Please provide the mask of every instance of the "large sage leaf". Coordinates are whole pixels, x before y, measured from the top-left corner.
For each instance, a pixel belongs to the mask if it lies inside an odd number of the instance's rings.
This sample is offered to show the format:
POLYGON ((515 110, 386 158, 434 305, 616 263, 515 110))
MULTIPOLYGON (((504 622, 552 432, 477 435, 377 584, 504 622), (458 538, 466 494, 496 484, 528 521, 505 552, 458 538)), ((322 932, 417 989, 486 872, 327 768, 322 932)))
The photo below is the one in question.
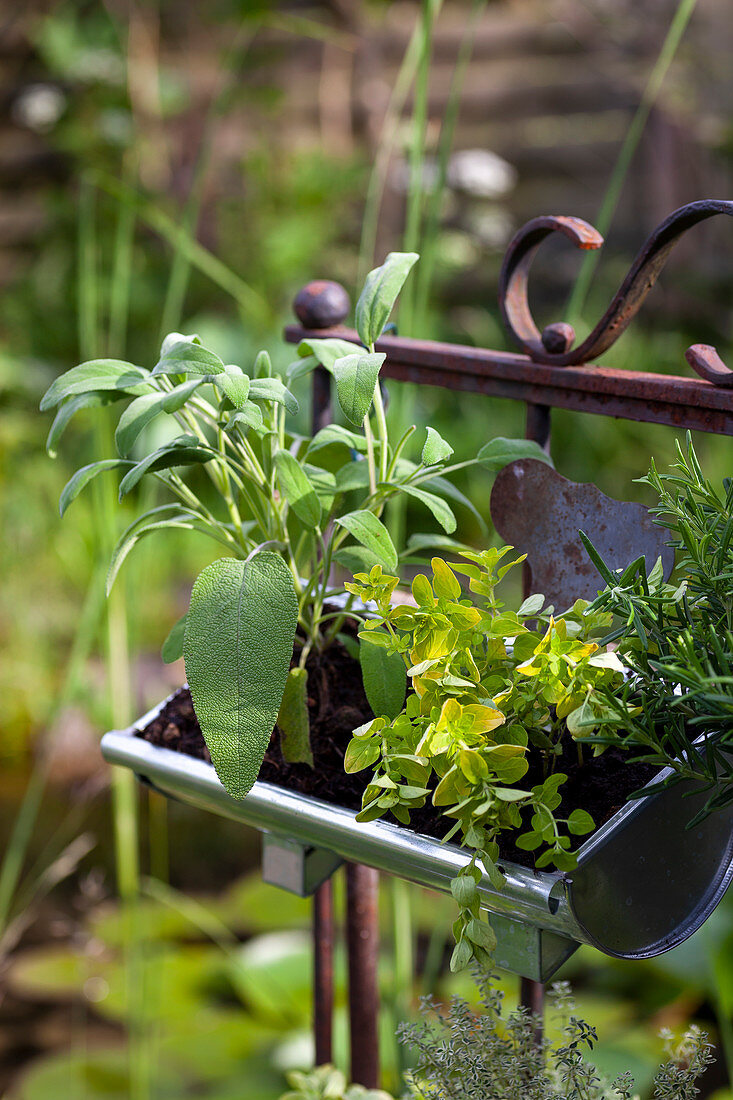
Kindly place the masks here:
POLYGON ((291 574, 280 556, 270 551, 260 551, 246 562, 224 557, 203 570, 193 587, 184 640, 184 660, 195 711, 219 778, 232 798, 243 799, 255 782, 276 721, 291 661, 299 608, 291 574))
POLYGON ((304 471, 301 465, 289 451, 280 448, 274 456, 278 483, 283 494, 289 505, 301 521, 310 527, 319 526, 321 521, 321 506, 315 488, 304 471))
POLYGON ((365 281, 364 287, 356 306, 355 314, 356 326, 360 338, 367 347, 374 344, 381 334, 410 271, 419 257, 417 253, 394 253, 389 254, 382 266, 370 272, 365 281))
POLYGON ((281 736, 280 740, 282 755, 289 763, 306 763, 313 767, 314 762, 310 742, 310 732, 307 699, 307 689, 308 675, 306 669, 297 667, 290 669, 286 682, 277 718, 277 723, 281 736))
POLYGON ((60 515, 63 516, 69 506, 86 486, 101 473, 108 470, 132 466, 131 462, 121 459, 107 459, 92 463, 77 470, 67 483, 62 491, 59 502, 60 515))
POLYGON ((343 516, 335 518, 335 522, 347 530, 361 544, 374 554, 374 563, 378 563, 391 572, 397 568, 398 557, 394 545, 387 529, 373 513, 365 510, 356 510, 343 516))
POLYGON ((120 499, 134 488, 146 473, 182 466, 206 463, 215 456, 215 452, 210 448, 201 444, 195 436, 184 435, 159 448, 134 465, 125 476, 120 485, 119 493, 120 499))
POLYGON ((224 371, 224 364, 218 355, 203 346, 197 337, 189 337, 174 333, 165 338, 161 351, 161 356, 153 371, 154 375, 184 373, 202 376, 219 374, 224 371))
POLYGON ((303 339, 298 346, 298 355, 304 357, 312 354, 328 372, 332 373, 335 362, 339 359, 355 354, 363 354, 363 350, 358 344, 338 338, 330 339, 316 339, 303 339))
POLYGON ((362 639, 359 646, 359 657, 366 697, 376 717, 396 718, 402 710, 406 692, 406 665, 400 653, 387 653, 386 648, 362 639))
POLYGON ((213 380, 215 385, 220 388, 236 409, 241 410, 247 405, 250 386, 250 378, 237 365, 225 365, 223 372, 215 376, 213 380))
POLYGON ((291 415, 297 414, 299 406, 295 397, 284 385, 280 379, 276 377, 251 378, 249 393, 250 399, 269 401, 283 405, 291 415))
POLYGON ((54 407, 67 398, 79 394, 100 391, 119 391, 129 394, 141 394, 150 391, 150 372, 125 361, 110 359, 101 359, 86 362, 72 368, 56 379, 45 393, 39 406, 42 412, 54 407))
POLYGON ((360 426, 371 407, 380 369, 386 357, 384 353, 362 354, 349 355, 336 361, 333 367, 333 374, 336 380, 338 400, 344 414, 351 423, 360 426))
POLYGON ((181 409, 190 396, 204 382, 203 378, 185 382, 168 391, 155 392, 138 397, 122 412, 115 434, 115 441, 119 454, 127 458, 141 431, 157 416, 163 413, 173 413, 181 409))

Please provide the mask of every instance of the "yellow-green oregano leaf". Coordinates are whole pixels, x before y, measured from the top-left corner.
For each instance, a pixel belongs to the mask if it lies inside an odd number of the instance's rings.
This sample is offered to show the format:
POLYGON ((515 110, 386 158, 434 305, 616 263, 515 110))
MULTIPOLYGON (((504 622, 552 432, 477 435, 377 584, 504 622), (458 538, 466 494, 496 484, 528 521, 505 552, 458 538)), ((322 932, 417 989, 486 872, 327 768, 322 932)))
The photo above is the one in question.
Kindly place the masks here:
POLYGON ((197 717, 217 773, 230 796, 243 799, 255 782, 278 715, 291 660, 298 613, 298 606, 292 576, 281 556, 271 551, 259 551, 247 561, 223 558, 211 564, 199 575, 193 587, 183 647, 186 672, 197 717))

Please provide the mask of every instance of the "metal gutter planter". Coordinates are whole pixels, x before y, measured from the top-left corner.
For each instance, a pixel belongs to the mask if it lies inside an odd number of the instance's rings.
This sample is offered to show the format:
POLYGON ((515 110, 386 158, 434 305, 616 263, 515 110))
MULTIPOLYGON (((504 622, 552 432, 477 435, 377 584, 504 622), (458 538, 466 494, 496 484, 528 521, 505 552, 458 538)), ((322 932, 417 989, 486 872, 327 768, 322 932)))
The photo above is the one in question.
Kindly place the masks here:
MULTIPOLYGON (((690 831, 685 826, 711 792, 690 792, 689 786, 677 784, 624 806, 578 849, 578 867, 571 874, 540 872, 506 861, 500 862, 507 884, 498 891, 485 875, 479 885, 480 896, 498 938, 496 965, 537 981, 547 981, 581 943, 591 944, 612 957, 641 958, 663 953, 685 940, 703 923, 721 899, 733 875, 733 806, 712 816, 690 831)), ((358 824, 353 811, 258 781, 244 800, 236 801, 227 794, 209 763, 151 744, 137 735, 156 715, 158 707, 128 730, 108 732, 102 739, 102 753, 109 763, 130 767, 141 778, 167 796, 263 831, 263 877, 269 882, 303 895, 310 895, 345 861, 363 864, 442 892, 450 892, 450 881, 469 858, 464 850, 381 820, 358 824)), ((661 773, 649 786, 653 788, 668 773, 661 773)))

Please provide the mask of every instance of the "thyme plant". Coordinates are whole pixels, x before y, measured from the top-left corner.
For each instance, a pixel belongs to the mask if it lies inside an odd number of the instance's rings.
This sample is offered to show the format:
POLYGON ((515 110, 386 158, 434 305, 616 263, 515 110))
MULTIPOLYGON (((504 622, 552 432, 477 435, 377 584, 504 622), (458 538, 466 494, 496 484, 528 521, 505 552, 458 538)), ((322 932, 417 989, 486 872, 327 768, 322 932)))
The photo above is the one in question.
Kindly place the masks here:
POLYGON ((517 846, 538 853, 535 866, 569 870, 576 864, 570 840, 595 828, 590 814, 578 807, 564 819, 557 815, 565 774, 555 769, 564 738, 595 689, 619 684, 624 669, 615 654, 602 651, 594 639, 606 632, 611 621, 607 612, 590 612, 588 601, 578 600, 569 611, 556 616, 540 594, 529 596, 515 613, 506 609, 496 593, 497 584, 526 556, 504 561, 512 547, 463 553, 458 563, 432 558, 432 578, 419 573, 411 584, 415 607, 392 601, 397 577, 384 575, 379 565, 346 585, 348 590, 376 607, 376 616, 365 621, 359 634, 363 644, 403 658, 413 690, 397 717, 381 714, 355 731, 344 758, 347 772, 374 767, 357 820, 372 820, 389 812, 401 822, 409 823, 410 813, 428 800, 453 822, 444 839, 455 837, 472 852, 470 861, 451 885, 460 911, 453 928, 457 942, 451 962, 452 969, 462 969, 473 958, 489 965, 496 937, 480 916, 477 885, 482 877, 479 861, 497 888, 502 888, 498 840, 501 831, 518 831, 517 846), (530 745, 540 752, 544 765, 544 778, 530 787, 520 784, 527 772, 530 745), (467 577, 469 594, 464 595, 457 574, 467 577))
POLYGON ((685 448, 677 442, 677 461, 667 473, 660 473, 653 462, 648 474, 639 480, 656 491, 658 502, 652 509, 658 523, 669 530, 677 561, 669 583, 664 580, 660 561, 648 573, 643 557, 618 572, 611 571, 585 536, 580 536, 607 586, 592 606, 616 617, 616 628, 609 634, 631 674, 620 692, 598 684, 586 715, 581 715, 579 734, 597 745, 616 744, 635 750, 648 762, 673 769, 666 785, 687 780, 711 789, 711 795, 691 825, 733 801, 733 771, 730 754, 733 747, 733 481, 726 478, 720 491, 705 477, 688 432, 685 448))
MULTIPOLYGON (((480 976, 481 1012, 477 1014, 462 998, 453 997, 445 1009, 430 998, 423 998, 420 1024, 400 1025, 400 1039, 416 1051, 417 1064, 409 1079, 411 1095, 427 1100, 637 1100, 632 1074, 624 1073, 611 1082, 605 1082, 585 1056, 597 1040, 596 1030, 577 1016, 568 983, 556 983, 551 992, 551 1007, 561 1031, 557 1042, 545 1036, 538 1043, 536 1035, 536 1020, 524 1007, 505 1014, 502 993, 495 988, 490 975, 480 976)), ((659 1067, 653 1084, 655 1100, 691 1100, 700 1093, 696 1083, 713 1060, 706 1034, 693 1025, 678 1042, 664 1031, 667 1062, 659 1067)))
MULTIPOLYGON (((444 477, 453 448, 432 428, 426 429, 411 460, 417 430, 413 425, 397 440, 390 438, 379 380, 385 356, 374 349, 417 254, 391 253, 384 264, 369 274, 355 310, 360 345, 342 340, 304 340, 297 360, 280 376, 263 350, 249 369, 226 363, 194 335, 169 334, 152 369, 115 359, 94 360, 74 367, 56 380, 43 398, 41 409, 57 409, 47 445, 53 454, 70 419, 81 409, 128 400, 115 430, 116 453, 77 470, 63 491, 60 504, 62 515, 83 489, 105 471, 121 471, 120 498, 132 493, 144 478, 156 478, 170 499, 137 518, 125 531, 112 555, 108 591, 126 557, 144 536, 172 528, 192 529, 211 538, 224 555, 205 568, 193 586, 189 611, 163 644, 165 660, 183 655, 195 710, 219 777, 232 797, 243 798, 254 783, 276 721, 281 731, 283 752, 288 760, 312 763, 308 718, 308 658, 336 641, 351 607, 333 611, 327 602, 344 590, 332 585, 332 567, 395 569, 401 557, 380 517, 388 499, 401 494, 417 502, 439 523, 447 540, 457 525, 450 501, 472 506, 444 477), (299 408, 289 386, 320 364, 332 375, 340 408, 348 426, 333 423, 310 437, 295 433, 286 417, 299 408), (151 450, 146 429, 158 417, 166 418, 173 436, 151 450), (213 485, 214 503, 191 472, 201 466, 213 485), (291 669, 296 633, 299 656, 291 669)), ((383 708, 385 676, 392 686, 391 705, 402 706, 406 680, 385 672, 384 661, 362 660, 367 697, 377 709, 383 708)), ((542 454, 535 444, 493 440, 473 460, 493 469, 520 454, 542 454)), ((416 542, 429 545, 437 536, 423 535, 416 542)))
MULTIPOLYGON (((404 1100, 639 1100, 631 1072, 622 1073, 611 1082, 604 1080, 586 1056, 597 1041, 596 1029, 577 1016, 568 982, 555 983, 550 994, 550 1007, 560 1037, 537 1040, 537 1020, 525 1007, 506 1013, 502 996, 489 973, 478 977, 481 998, 479 1013, 459 996, 442 1005, 429 996, 421 999, 421 1021, 398 1026, 398 1037, 413 1052, 416 1067, 406 1074, 404 1100)), ((701 1093, 697 1083, 714 1059, 708 1037, 694 1024, 677 1040, 669 1030, 662 1030, 667 1061, 659 1066, 653 1081, 653 1100, 692 1100, 701 1093)), ((343 1073, 328 1064, 309 1072, 288 1073, 290 1088, 279 1100, 392 1100, 388 1093, 347 1084, 343 1073)))

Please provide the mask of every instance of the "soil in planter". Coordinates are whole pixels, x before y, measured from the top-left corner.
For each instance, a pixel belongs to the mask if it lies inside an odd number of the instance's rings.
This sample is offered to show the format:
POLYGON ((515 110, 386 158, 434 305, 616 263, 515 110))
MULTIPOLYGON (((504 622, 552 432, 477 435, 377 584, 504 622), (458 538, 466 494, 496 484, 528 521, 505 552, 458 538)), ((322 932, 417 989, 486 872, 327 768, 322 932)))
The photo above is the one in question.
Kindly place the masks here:
MULTIPOLYGON (((274 730, 258 779, 358 811, 371 771, 354 774, 345 773, 342 760, 353 729, 373 717, 363 689, 360 666, 338 642, 321 655, 311 654, 308 660, 308 700, 313 754, 319 765, 315 769, 283 760, 278 729, 274 730)), ((569 776, 560 789, 562 804, 556 815, 562 819, 578 806, 588 811, 599 827, 621 808, 630 794, 645 785, 656 772, 654 766, 630 761, 628 755, 612 747, 599 757, 589 757, 580 767, 575 743, 569 739, 555 767, 569 776)), ((210 756, 201 733, 187 688, 181 688, 139 735, 154 744, 210 762, 210 756)), ((441 839, 451 824, 429 804, 411 814, 411 829, 441 839)), ((503 835, 500 842, 502 858, 532 867, 533 854, 517 849, 509 835, 503 835)), ((529 770, 522 784, 530 786, 542 781, 542 763, 538 751, 529 749, 529 770)))

